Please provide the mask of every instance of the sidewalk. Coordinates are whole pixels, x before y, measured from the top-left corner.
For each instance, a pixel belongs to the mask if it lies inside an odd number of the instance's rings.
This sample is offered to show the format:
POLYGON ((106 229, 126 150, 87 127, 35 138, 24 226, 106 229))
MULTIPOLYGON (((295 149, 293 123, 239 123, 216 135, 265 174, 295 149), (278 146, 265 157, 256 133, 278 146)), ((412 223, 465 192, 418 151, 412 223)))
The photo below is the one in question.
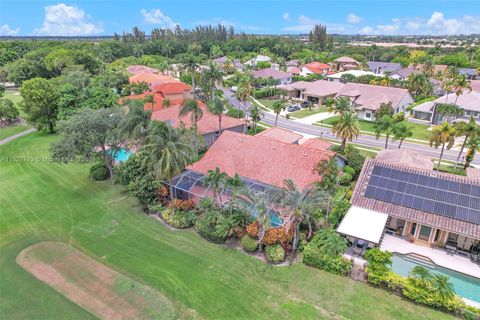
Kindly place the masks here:
POLYGON ((38 130, 34 128, 31 128, 14 135, 6 138, 2 140, 0 140, 0 145, 2 145, 14 140, 18 138, 29 134, 38 130))

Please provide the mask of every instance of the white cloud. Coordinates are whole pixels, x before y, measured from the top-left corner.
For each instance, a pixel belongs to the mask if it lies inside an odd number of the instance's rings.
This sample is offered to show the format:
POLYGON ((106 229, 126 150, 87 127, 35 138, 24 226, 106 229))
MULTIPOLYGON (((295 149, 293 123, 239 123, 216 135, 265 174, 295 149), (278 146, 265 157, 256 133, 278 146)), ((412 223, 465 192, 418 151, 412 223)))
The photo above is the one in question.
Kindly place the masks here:
POLYGON ((18 28, 14 29, 10 28, 8 24, 3 24, 5 25, 0 25, 0 36, 14 36, 18 34, 20 30, 20 28, 18 28))
POLYGON ((285 12, 282 16, 283 20, 290 22, 293 20, 291 19, 288 12, 285 12))
POLYGON ((363 35, 364 34, 372 34, 374 30, 375 29, 369 26, 366 26, 364 27, 358 31, 358 33, 363 35))
POLYGON ((289 16, 290 22, 294 22, 296 24, 282 28, 282 31, 291 32, 307 33, 313 29, 316 24, 321 24, 327 27, 327 32, 336 33, 345 33, 348 31, 347 26, 340 24, 333 24, 325 23, 319 20, 300 14, 297 19, 293 19, 289 16))
POLYGON ((168 28, 174 28, 178 23, 173 21, 170 17, 166 15, 159 9, 152 9, 149 11, 142 9, 140 12, 144 18, 143 22, 146 24, 151 24, 160 25, 161 27, 168 28))
POLYGON ((101 24, 92 22, 90 16, 86 14, 84 10, 75 6, 70 6, 63 3, 62 3, 45 7, 45 18, 42 27, 34 29, 34 33, 37 35, 64 36, 73 36, 92 35, 101 33, 103 30, 101 24))
POLYGON ((476 17, 467 15, 457 18, 446 18, 442 12, 435 11, 431 16, 426 23, 427 31, 428 33, 439 34, 467 34, 480 33, 480 17, 476 17))
POLYGON ((421 27, 422 26, 422 22, 421 21, 417 19, 418 20, 414 20, 408 21, 407 22, 405 26, 406 30, 410 32, 414 32, 418 31, 421 27))
POLYGON ((358 23, 362 21, 362 18, 352 13, 348 14, 347 18, 347 22, 353 24, 354 24, 358 23))

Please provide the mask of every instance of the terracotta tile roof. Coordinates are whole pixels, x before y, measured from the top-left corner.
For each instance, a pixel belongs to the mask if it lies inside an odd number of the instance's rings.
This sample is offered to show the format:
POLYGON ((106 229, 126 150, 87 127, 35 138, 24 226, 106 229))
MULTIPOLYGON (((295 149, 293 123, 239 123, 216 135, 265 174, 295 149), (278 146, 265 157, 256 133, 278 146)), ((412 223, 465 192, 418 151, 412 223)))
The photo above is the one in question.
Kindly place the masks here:
POLYGON ((295 133, 289 130, 284 129, 276 127, 272 127, 255 135, 262 138, 265 138, 274 140, 287 143, 297 143, 303 136, 300 134, 295 133))
POLYGON ((168 75, 164 75, 156 74, 148 72, 143 72, 136 74, 129 77, 129 83, 140 83, 144 82, 150 85, 156 82, 161 81, 177 81, 172 78, 172 77, 168 75))
POLYGON ((374 167, 378 164, 384 167, 391 168, 408 172, 426 175, 430 175, 434 174, 439 178, 480 186, 480 180, 429 170, 415 168, 383 162, 376 159, 367 159, 360 175, 351 199, 352 206, 353 205, 388 214, 390 216, 423 224, 438 228, 473 238, 480 239, 480 225, 436 214, 418 210, 366 197, 365 192, 374 167))
POLYGON ((466 171, 467 173, 467 177, 474 179, 480 180, 480 169, 472 167, 468 167, 466 171))
MULTIPOLYGON (((170 107, 157 110, 152 113, 152 120, 163 121, 167 122, 174 127, 178 127, 182 121, 186 127, 191 127, 192 123, 189 115, 179 117, 179 115, 181 104, 172 104, 170 107)), ((203 116, 197 123, 198 132, 203 135, 218 131, 218 116, 208 111, 206 105, 201 102, 198 102, 203 112, 203 116)), ((222 130, 241 126, 244 124, 243 120, 223 115, 222 118, 222 130)), ((148 109, 148 103, 144 106, 148 109)))
POLYGON ((387 149, 379 152, 375 159, 378 161, 382 161, 387 163, 403 165, 416 168, 422 169, 433 170, 434 165, 431 159, 413 150, 407 149, 387 149))
POLYGON ((179 94, 191 90, 191 86, 179 81, 169 81, 167 82, 160 83, 152 86, 152 90, 155 92, 160 92, 164 94, 164 95, 175 94, 179 94))
POLYGON ((257 70, 253 71, 253 77, 256 78, 267 78, 271 77, 277 80, 285 79, 288 78, 293 77, 291 73, 281 71, 269 68, 264 68, 266 69, 257 70))
POLYGON ((129 66, 126 71, 132 74, 147 73, 158 73, 158 70, 156 69, 141 65, 132 65, 134 66, 129 66))
POLYGON ((293 179, 299 188, 304 188, 322 179, 313 169, 318 162, 332 157, 336 154, 331 151, 316 150, 298 145, 243 134, 225 130, 222 134, 208 150, 201 160, 187 167, 188 169, 202 173, 207 172, 218 167, 229 175, 239 174, 240 176, 278 187, 284 187, 284 179, 293 179))
POLYGON ((319 138, 311 138, 300 144, 303 146, 319 150, 328 150, 333 144, 330 142, 326 140, 319 138))
POLYGON ((337 96, 346 96, 355 98, 354 103, 356 104, 356 108, 360 110, 364 109, 373 110, 377 110, 380 106, 381 103, 385 103, 392 102, 393 108, 397 108, 402 100, 408 95, 413 103, 413 99, 407 89, 384 86, 380 86, 356 83, 346 83, 337 94, 337 96))
MULTIPOLYGON (((164 95, 162 93, 154 92, 147 92, 137 95, 133 95, 121 98, 120 100, 120 104, 126 99, 134 100, 143 99, 148 95, 154 95, 153 110, 154 112, 163 108, 163 102, 165 99, 164 95)), ((170 99, 170 105, 173 106, 177 106, 181 105, 184 101, 184 99, 170 99)), ((150 103, 144 103, 144 109, 147 110, 152 110, 152 104, 150 103)))
POLYGON ((312 63, 308 63, 303 66, 304 67, 308 68, 313 73, 322 75, 326 73, 330 70, 331 66, 330 65, 318 62, 310 62, 312 63))

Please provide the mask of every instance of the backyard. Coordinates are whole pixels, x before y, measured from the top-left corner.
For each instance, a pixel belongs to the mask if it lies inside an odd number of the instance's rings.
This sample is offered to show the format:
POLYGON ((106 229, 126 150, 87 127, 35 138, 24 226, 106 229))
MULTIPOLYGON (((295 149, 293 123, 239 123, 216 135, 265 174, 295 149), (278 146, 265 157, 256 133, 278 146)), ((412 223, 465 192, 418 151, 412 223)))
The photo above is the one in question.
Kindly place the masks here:
MULTIPOLYGON (((413 133, 412 139, 424 140, 429 141, 431 131, 428 130, 429 126, 424 125, 410 122, 407 122, 412 129, 413 133)), ((359 119, 360 130, 368 133, 375 134, 374 122, 367 121, 359 119)), ((315 123, 315 125, 330 127, 334 125, 338 120, 339 116, 335 116, 326 119, 319 122, 315 123)))
POLYGON ((32 128, 28 125, 23 123, 16 123, 18 124, 14 124, 3 127, 0 127, 0 140, 2 140, 9 137, 24 131, 30 128, 32 128))
POLYGON ((156 220, 143 214, 135 200, 109 181, 95 183, 88 178, 89 164, 74 163, 66 165, 37 160, 48 157, 49 144, 59 138, 36 132, 0 146, 0 154, 9 157, 31 157, 32 161, 2 162, 0 171, 1 203, 0 246, 1 250, 0 265, 1 298, 0 315, 7 319, 94 319, 92 315, 34 277, 15 262, 18 253, 28 246, 44 240, 54 240, 68 243, 97 261, 141 284, 147 284, 164 295, 173 303, 175 319, 207 318, 224 319, 241 318, 342 319, 454 319, 450 315, 410 303, 385 291, 297 263, 290 267, 272 267, 234 248, 212 244, 202 239, 193 230, 172 231, 156 220))

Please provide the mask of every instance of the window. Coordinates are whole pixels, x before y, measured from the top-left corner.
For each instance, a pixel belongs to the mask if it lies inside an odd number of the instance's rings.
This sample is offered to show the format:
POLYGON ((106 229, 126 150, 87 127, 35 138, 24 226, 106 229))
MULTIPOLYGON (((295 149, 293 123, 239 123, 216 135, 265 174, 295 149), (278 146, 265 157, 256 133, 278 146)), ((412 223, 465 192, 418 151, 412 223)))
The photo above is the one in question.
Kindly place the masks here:
POLYGON ((465 112, 465 116, 471 116, 471 113, 473 112, 466 110, 465 112))
POLYGON ((413 237, 414 236, 416 231, 417 224, 415 223, 413 223, 410 233, 413 237))
POLYGON ((472 116, 476 118, 478 117, 479 113, 475 111, 476 112, 472 112, 472 116))
POLYGON ((437 229, 435 235, 434 240, 435 242, 439 240, 440 236, 440 229, 437 229))
POLYGON ((432 228, 428 226, 422 225, 420 229, 419 237, 418 238, 422 240, 427 241, 429 240, 432 229, 432 228))
POLYGON ((365 114, 365 118, 370 119, 371 119, 372 114, 370 113, 372 112, 366 112, 365 114))

